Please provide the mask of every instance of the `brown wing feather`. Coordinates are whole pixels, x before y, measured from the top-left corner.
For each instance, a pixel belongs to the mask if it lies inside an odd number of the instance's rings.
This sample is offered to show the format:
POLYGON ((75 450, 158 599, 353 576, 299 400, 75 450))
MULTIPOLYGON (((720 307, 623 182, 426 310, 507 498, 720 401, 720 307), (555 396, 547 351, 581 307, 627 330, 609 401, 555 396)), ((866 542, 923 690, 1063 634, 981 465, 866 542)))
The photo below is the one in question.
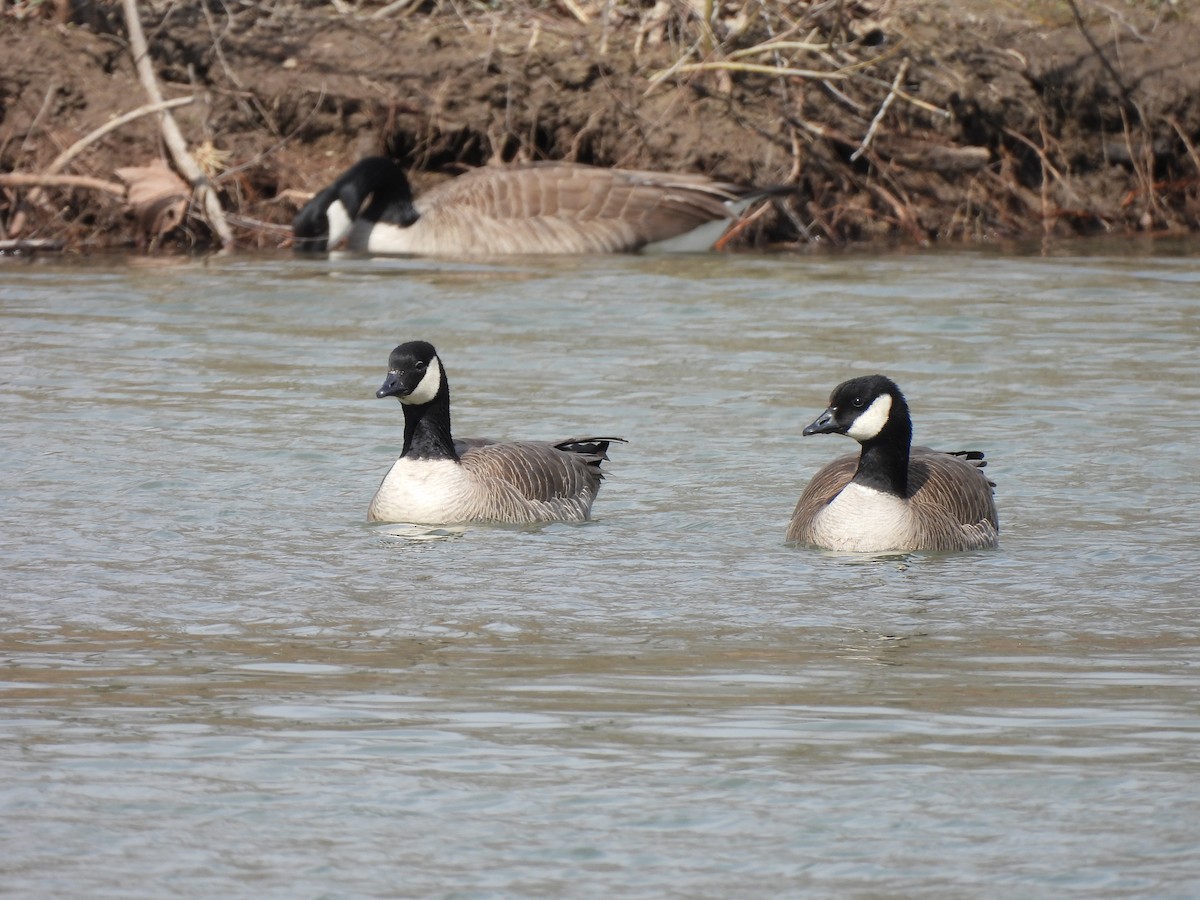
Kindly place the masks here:
POLYGON ((420 195, 415 204, 423 219, 423 227, 438 235, 444 250, 450 241, 472 241, 472 250, 479 251, 479 242, 494 242, 496 252, 510 252, 538 244, 548 251, 601 252, 632 250, 682 234, 709 222, 732 217, 726 203, 752 195, 752 190, 698 176, 601 168, 564 163, 535 163, 522 166, 477 169, 440 184, 420 195))
POLYGON ((913 447, 910 456, 909 479, 910 509, 927 526, 923 531, 936 535, 945 535, 945 546, 931 547, 927 549, 967 549, 994 546, 999 527, 992 486, 981 470, 985 463, 982 454, 971 454, 940 452, 926 447, 913 447))
POLYGON ((620 438, 581 438, 552 444, 545 442, 494 442, 483 439, 465 439, 461 442, 467 449, 460 455, 463 468, 484 481, 492 488, 507 487, 509 491, 498 493, 496 518, 509 521, 529 520, 586 519, 603 477, 599 464, 606 459, 609 442, 620 438))
POLYGON ((803 491, 797 503, 787 530, 786 542, 807 543, 811 541, 811 531, 814 518, 850 483, 857 469, 859 458, 859 453, 851 453, 834 459, 815 474, 803 491))

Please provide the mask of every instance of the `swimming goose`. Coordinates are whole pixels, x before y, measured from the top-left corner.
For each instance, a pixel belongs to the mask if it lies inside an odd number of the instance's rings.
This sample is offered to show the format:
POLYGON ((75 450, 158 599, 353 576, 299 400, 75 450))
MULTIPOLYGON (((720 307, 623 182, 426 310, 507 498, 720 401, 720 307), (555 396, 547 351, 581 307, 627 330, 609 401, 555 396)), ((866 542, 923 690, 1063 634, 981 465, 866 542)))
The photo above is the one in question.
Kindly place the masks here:
POLYGON ((388 375, 376 395, 379 399, 394 395, 402 405, 405 423, 403 449, 369 505, 368 520, 422 524, 575 522, 587 520, 604 474, 600 471, 610 443, 623 438, 589 437, 552 442, 499 442, 481 438, 455 439, 451 436, 448 380, 434 346, 425 341, 414 341, 397 346, 390 355, 388 375))
POLYGON ((896 384, 885 376, 875 374, 846 381, 833 390, 828 407, 802 434, 841 433, 860 442, 862 452, 839 457, 817 472, 803 492, 795 508, 787 532, 787 541, 812 545, 826 549, 871 552, 929 550, 947 551, 992 548, 998 546, 998 519, 991 484, 980 470, 986 465, 981 451, 938 452, 925 447, 911 447, 912 424, 907 403, 896 384))
POLYGON ((754 189, 712 180, 705 176, 603 168, 562 162, 542 162, 475 169, 439 184, 414 199, 403 169, 392 158, 374 157, 361 160, 313 198, 293 219, 294 245, 299 250, 320 252, 336 248, 344 238, 352 251, 418 255, 483 256, 526 254, 578 254, 632 252, 652 244, 652 249, 685 252, 709 250, 747 206, 759 198, 785 189, 754 189))

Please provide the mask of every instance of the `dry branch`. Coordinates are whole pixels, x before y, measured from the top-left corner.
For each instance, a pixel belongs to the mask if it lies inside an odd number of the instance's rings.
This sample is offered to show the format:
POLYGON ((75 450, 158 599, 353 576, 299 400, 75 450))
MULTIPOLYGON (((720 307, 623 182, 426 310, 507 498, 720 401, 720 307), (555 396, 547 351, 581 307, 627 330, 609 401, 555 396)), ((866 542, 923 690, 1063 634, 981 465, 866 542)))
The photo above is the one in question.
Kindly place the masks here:
POLYGON ((898 70, 890 90, 871 123, 861 144, 850 156, 850 161, 854 162, 866 151, 888 109, 897 95, 897 92, 907 73, 910 60, 905 59, 898 70))
MULTIPOLYGON (((205 211, 209 223, 224 247, 232 247, 234 239, 226 220, 219 199, 202 170, 188 151, 186 142, 170 112, 164 109, 161 113, 161 127, 164 140, 175 164, 191 185, 195 196, 205 211)), ((150 59, 148 47, 136 7, 136 0, 121 0, 129 33, 130 47, 139 79, 153 103, 164 103, 150 59)))
MULTIPOLYGON (((58 155, 41 174, 14 174, 2 176, 1 185, 33 187, 26 199, 31 205, 40 203, 43 198, 42 187, 77 187, 108 192, 124 197, 126 191, 122 185, 94 178, 79 176, 57 176, 59 172, 86 148, 113 130, 144 115, 192 102, 193 98, 182 98, 175 100, 146 105, 123 115, 96 129, 58 155)), ((13 232, 19 232, 24 228, 25 214, 21 211, 13 221, 13 232)))
POLYGON ((579 23, 586 26, 590 23, 590 16, 573 0, 561 0, 562 4, 579 23))
POLYGON ((1200 170, 1200 156, 1195 145, 1189 137, 1179 122, 1175 117, 1172 116, 1167 118, 1167 122, 1171 125, 1182 142, 1191 160, 1198 170, 1200 170))
POLYGON ((745 57, 777 52, 781 50, 790 49, 801 50, 809 52, 821 52, 827 49, 828 45, 823 43, 816 43, 780 40, 770 40, 751 47, 731 51, 727 54, 727 58, 732 61, 741 59, 745 57))
POLYGON ((53 175, 65 168, 78 154, 108 133, 128 123, 146 115, 189 104, 195 101, 195 97, 186 97, 170 100, 161 100, 138 108, 122 115, 102 125, 69 147, 51 162, 44 171, 44 174, 53 175))
POLYGON ((742 63, 727 61, 706 62, 688 63, 672 67, 652 74, 649 80, 653 85, 672 74, 711 71, 738 72, 796 77, 819 80, 830 79, 842 79, 851 77, 855 64, 838 70, 825 71, 750 63, 742 63))
POLYGON ((122 197, 125 197, 126 189, 122 184, 86 176, 47 174, 0 173, 0 186, 19 187, 54 187, 77 188, 102 191, 122 197))
POLYGON ((413 6, 416 0, 394 0, 394 2, 389 3, 369 16, 368 19, 379 19, 387 17, 394 13, 401 12, 407 8, 413 6))

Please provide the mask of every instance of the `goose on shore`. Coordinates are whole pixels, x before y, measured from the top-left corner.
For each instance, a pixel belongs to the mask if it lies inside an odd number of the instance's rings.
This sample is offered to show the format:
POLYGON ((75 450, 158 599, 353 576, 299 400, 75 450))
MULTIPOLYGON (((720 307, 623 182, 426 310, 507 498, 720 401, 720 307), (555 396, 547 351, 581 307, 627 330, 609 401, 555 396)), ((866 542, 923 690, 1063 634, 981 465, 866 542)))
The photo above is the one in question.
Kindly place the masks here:
POLYGON ((300 251, 321 252, 338 248, 344 240, 350 250, 378 254, 433 255, 464 257, 635 252, 643 248, 692 253, 710 249, 753 201, 783 188, 747 188, 697 175, 603 168, 563 162, 541 162, 475 169, 438 184, 414 199, 405 171, 391 158, 371 157, 356 163, 310 200, 293 221, 294 246, 300 251))
POLYGON ((785 540, 832 550, 875 552, 928 550, 959 551, 997 547, 999 526, 992 485, 981 470, 987 464, 979 451, 942 452, 911 446, 912 424, 906 400, 895 383, 883 375, 872 375, 846 381, 833 390, 827 410, 803 430, 803 435, 834 433, 849 435, 861 444, 860 453, 838 457, 816 473, 795 506, 785 540))
POLYGON ((368 506, 369 521, 422 524, 582 522, 590 517, 590 510, 604 476, 600 468, 611 442, 624 441, 614 437, 585 437, 552 442, 501 442, 479 438, 454 439, 451 434, 448 380, 434 346, 421 340, 398 345, 390 354, 387 377, 375 395, 380 398, 394 396, 401 402, 404 415, 403 449, 368 506))

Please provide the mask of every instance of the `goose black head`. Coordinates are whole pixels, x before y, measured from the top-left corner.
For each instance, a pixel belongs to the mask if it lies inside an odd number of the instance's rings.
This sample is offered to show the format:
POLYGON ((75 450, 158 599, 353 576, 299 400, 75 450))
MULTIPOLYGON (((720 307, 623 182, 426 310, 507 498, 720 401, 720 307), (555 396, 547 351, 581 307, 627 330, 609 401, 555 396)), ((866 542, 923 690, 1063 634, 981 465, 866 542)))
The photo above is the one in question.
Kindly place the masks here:
POLYGON ((911 436, 911 422, 906 401, 898 386, 884 375, 871 375, 854 378, 838 385, 831 394, 828 408, 814 421, 803 430, 803 435, 831 433, 844 434, 864 443, 893 433, 899 438, 905 430, 911 436))
POLYGON ((442 389, 445 381, 440 361, 435 348, 426 341, 412 341, 397 346, 389 356, 388 373, 382 385, 376 393, 377 398, 395 396, 402 404, 418 406, 432 402, 442 389))

